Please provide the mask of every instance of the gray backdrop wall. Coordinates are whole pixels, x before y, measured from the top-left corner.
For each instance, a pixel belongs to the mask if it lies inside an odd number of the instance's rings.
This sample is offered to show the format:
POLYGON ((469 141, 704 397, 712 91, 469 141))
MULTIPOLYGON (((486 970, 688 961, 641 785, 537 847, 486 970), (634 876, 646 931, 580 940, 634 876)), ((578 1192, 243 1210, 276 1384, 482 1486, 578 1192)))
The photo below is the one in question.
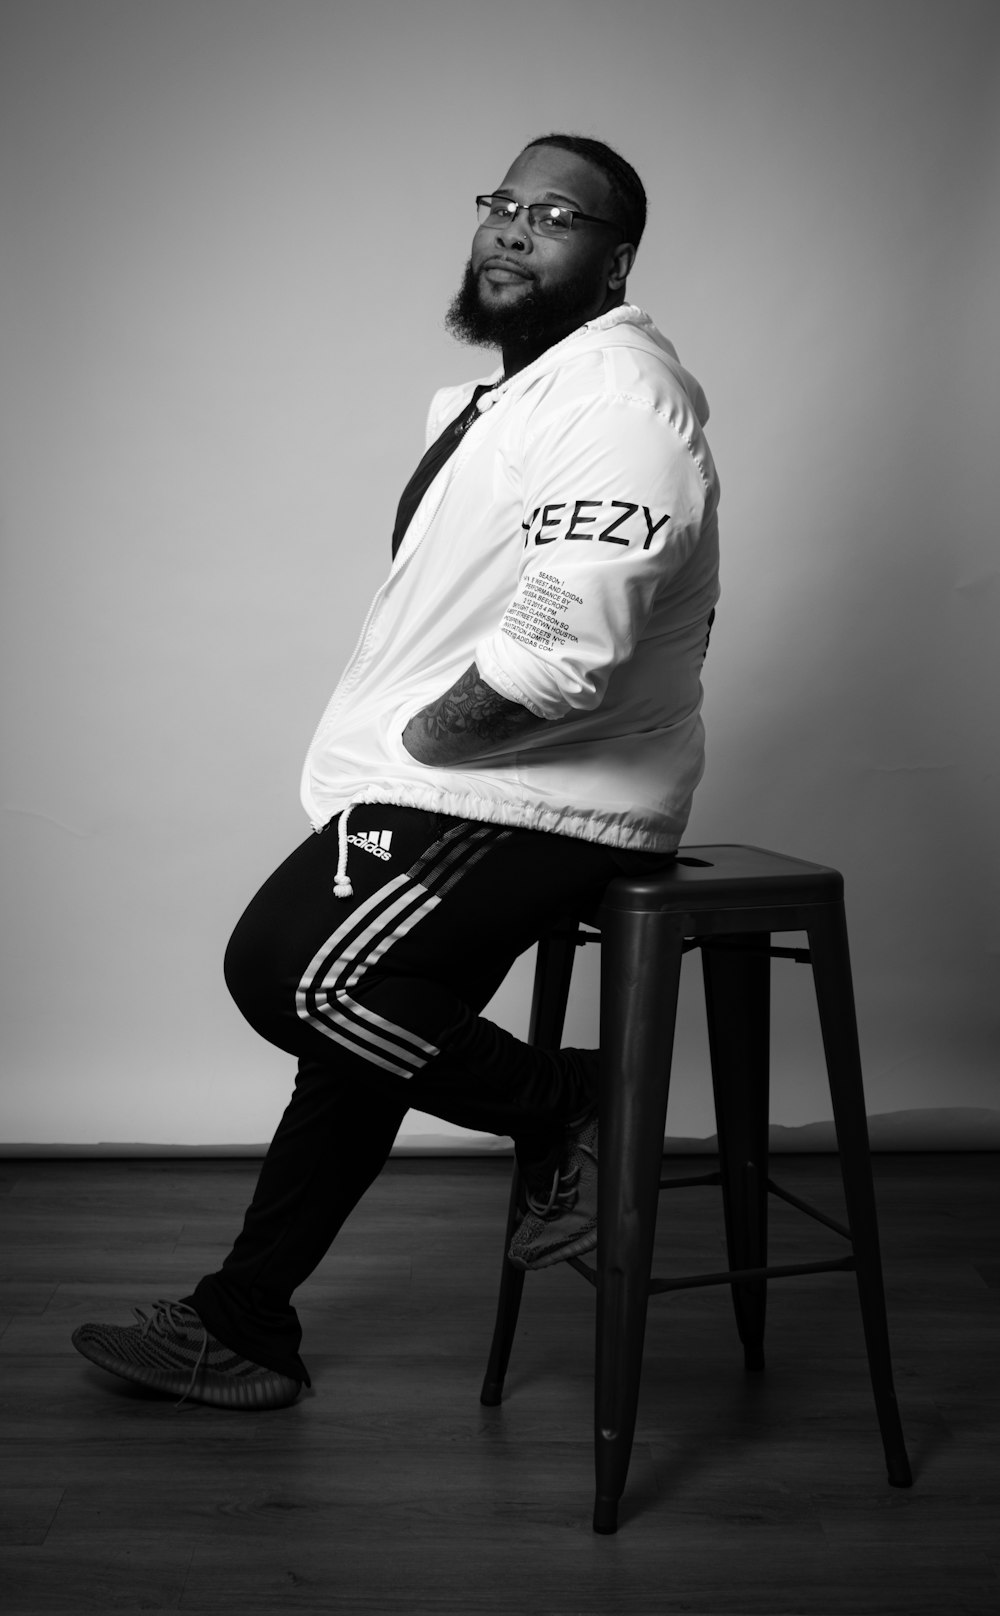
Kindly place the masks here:
MULTIPOLYGON (((710 435, 723 478, 724 594, 706 673, 709 762, 687 839, 757 841, 844 868, 871 1110, 908 1117, 913 1139, 996 1143, 999 883, 997 787, 1000 591, 997 503, 1000 10, 987 0, 504 0, 357 0, 4 0, 0 46, 4 741, 3 1141, 240 1144, 268 1138, 289 1090, 289 1062, 253 1037, 225 996, 219 961, 232 923, 257 885, 305 832, 296 786, 305 747, 386 565, 394 502, 417 457, 429 391, 493 363, 450 342, 441 323, 471 240, 473 193, 496 182, 524 140, 554 127, 595 134, 620 147, 647 179, 652 217, 630 292, 673 338, 714 402, 710 435)), ((790 1129, 828 1117, 807 971, 776 967, 775 1117, 790 1129)), ((695 966, 682 1005, 670 1133, 700 1137, 712 1131, 695 966)), ((577 983, 568 1041, 595 1040, 594 961, 577 983)), ((523 961, 494 1004, 506 1025, 524 1027, 529 966, 523 961)), ((447 1131, 413 1116, 406 1138, 447 1131)))

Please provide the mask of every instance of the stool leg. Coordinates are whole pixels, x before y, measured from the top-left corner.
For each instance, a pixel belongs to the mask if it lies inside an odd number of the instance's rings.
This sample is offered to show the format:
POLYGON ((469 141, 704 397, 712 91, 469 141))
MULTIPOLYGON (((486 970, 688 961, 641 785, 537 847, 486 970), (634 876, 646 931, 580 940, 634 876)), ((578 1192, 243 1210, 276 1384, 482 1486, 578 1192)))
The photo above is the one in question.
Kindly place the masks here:
MULTIPOLYGON (((764 1267, 767 1260, 770 978, 769 933, 752 933, 702 942, 702 957, 729 1265, 731 1269, 764 1267)), ((747 1370, 762 1371, 767 1284, 762 1278, 731 1286, 737 1324, 747 1370)))
POLYGON ((596 1532, 613 1533, 628 1470, 635 1426, 663 1150, 664 1129, 682 950, 681 924, 674 916, 609 910, 602 913, 601 1073, 598 1187, 597 1318, 595 1389, 595 1441, 596 1493, 593 1523, 596 1532))
MULTIPOLYGON (((577 923, 569 920, 538 942, 528 1042, 548 1049, 560 1046, 576 949, 577 923)), ((497 1406, 501 1401, 504 1381, 517 1324, 525 1277, 524 1271, 516 1268, 507 1260, 507 1254, 521 1211, 520 1199, 521 1193, 520 1177, 515 1164, 508 1207, 495 1326, 480 1399, 484 1406, 497 1406)))
POLYGON ((539 1047, 558 1049, 561 1043, 576 952, 579 927, 575 920, 568 920, 541 938, 537 946, 532 1002, 529 1020, 528 1043, 539 1047))
POLYGON ((519 1218, 521 1190, 520 1177, 515 1164, 511 1185, 504 1239, 504 1247, 494 1331, 480 1397, 481 1405, 496 1406, 502 1401, 503 1386, 517 1325, 525 1275, 524 1271, 516 1268, 507 1260, 507 1253, 519 1218))
POLYGON ((874 1397, 881 1431, 890 1484, 910 1487, 912 1480, 893 1383, 875 1201, 844 905, 832 904, 816 910, 807 930, 832 1100, 848 1218, 854 1246, 857 1282, 874 1397))

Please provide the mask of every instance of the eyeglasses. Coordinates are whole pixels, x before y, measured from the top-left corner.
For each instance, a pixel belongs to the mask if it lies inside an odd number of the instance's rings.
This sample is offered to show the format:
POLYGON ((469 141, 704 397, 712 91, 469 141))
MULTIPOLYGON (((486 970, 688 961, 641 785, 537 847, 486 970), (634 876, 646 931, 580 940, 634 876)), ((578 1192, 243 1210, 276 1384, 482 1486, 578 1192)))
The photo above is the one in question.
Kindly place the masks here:
POLYGON ((481 195, 476 198, 479 223, 501 228, 513 222, 521 211, 525 212, 529 228, 533 233, 556 238, 568 236, 577 220, 592 222, 619 230, 619 226, 576 209, 542 203, 522 204, 502 195, 481 195))

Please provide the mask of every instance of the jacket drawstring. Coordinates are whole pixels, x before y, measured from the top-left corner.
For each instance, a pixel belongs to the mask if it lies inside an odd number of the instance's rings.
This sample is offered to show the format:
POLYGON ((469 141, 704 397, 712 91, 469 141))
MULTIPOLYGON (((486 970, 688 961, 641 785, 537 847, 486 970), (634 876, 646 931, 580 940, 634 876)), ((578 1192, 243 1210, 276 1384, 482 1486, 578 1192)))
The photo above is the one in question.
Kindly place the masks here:
POLYGON ((347 838, 347 827, 349 817, 353 804, 349 803, 340 816, 338 826, 338 863, 333 890, 335 898, 346 899, 353 896, 353 888, 347 869, 349 846, 347 838))

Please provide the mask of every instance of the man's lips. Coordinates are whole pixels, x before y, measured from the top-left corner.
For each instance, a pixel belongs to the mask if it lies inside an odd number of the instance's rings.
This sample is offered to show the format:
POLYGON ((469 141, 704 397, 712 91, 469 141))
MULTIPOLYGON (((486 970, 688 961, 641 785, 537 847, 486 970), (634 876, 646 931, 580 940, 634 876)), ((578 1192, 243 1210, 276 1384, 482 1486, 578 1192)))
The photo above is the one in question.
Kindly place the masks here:
POLYGON ((508 284, 518 281, 525 281, 534 279, 531 271, 524 269, 515 261, 499 258, 493 258, 483 261, 479 273, 485 275, 492 284, 508 284))

